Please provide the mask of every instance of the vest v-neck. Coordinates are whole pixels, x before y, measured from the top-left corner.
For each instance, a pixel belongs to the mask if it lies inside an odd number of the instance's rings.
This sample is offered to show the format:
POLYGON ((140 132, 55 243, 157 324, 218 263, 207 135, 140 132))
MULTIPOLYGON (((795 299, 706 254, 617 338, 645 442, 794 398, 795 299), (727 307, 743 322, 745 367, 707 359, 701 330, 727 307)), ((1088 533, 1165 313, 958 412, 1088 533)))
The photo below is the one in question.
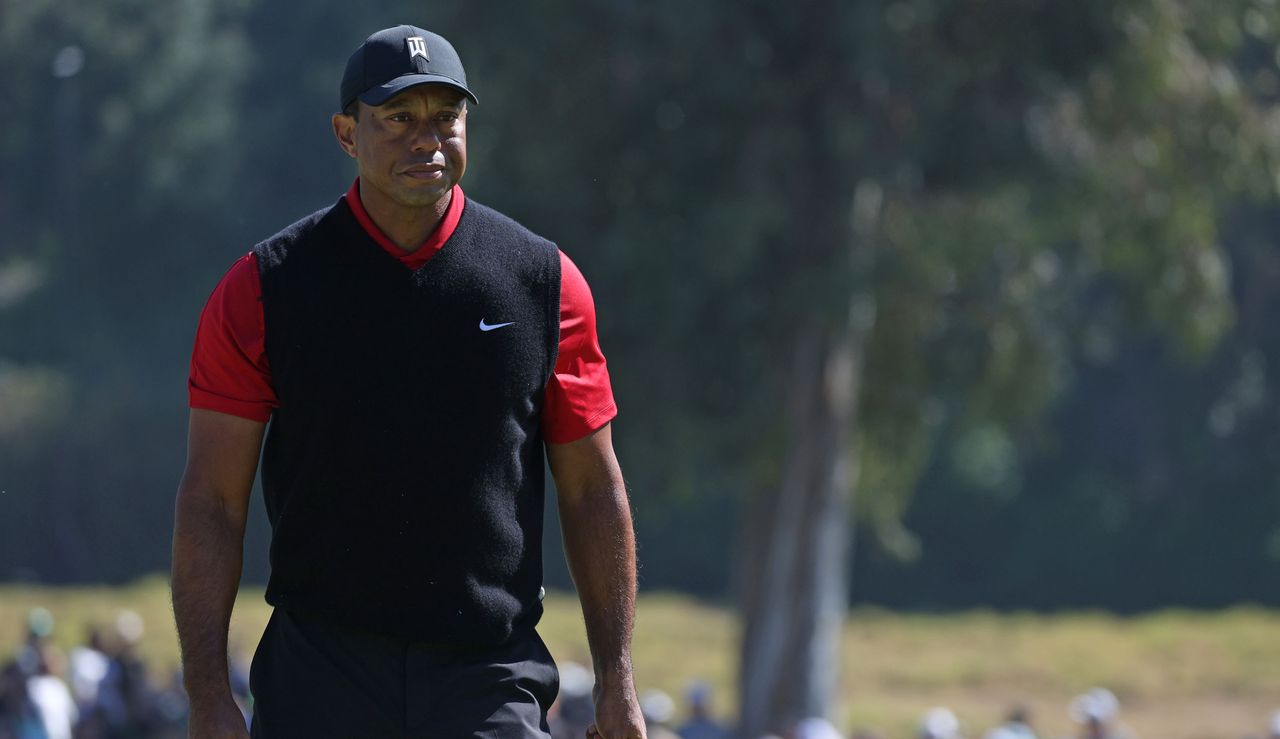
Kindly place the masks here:
POLYGON ((359 194, 359 178, 356 178, 345 196, 347 204, 356 220, 364 231, 377 245, 411 272, 416 272, 442 249, 455 231, 464 209, 465 197, 460 186, 455 185, 452 190, 450 202, 443 217, 421 246, 413 252, 406 251, 389 238, 374 222, 364 207, 359 194))

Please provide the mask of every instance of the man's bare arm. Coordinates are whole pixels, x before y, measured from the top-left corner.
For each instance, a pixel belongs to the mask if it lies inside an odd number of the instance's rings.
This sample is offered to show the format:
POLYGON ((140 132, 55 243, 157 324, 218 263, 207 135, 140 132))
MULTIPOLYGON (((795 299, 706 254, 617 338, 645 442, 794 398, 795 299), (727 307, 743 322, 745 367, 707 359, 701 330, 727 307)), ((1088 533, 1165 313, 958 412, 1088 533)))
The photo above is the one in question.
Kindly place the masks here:
POLYGON ((241 575, 244 531, 249 499, 257 466, 265 424, 208 410, 192 409, 189 424, 188 453, 185 471, 177 492, 171 582, 174 612, 181 648, 185 685, 191 701, 190 736, 244 736, 244 724, 230 692, 227 653, 228 627, 241 575))
POLYGON ((596 680, 596 734, 607 739, 627 739, 644 736, 644 726, 635 691, 630 651, 635 605, 636 579, 635 540, 625 485, 612 445, 610 426, 606 426, 585 438, 568 444, 548 444, 548 459, 555 479, 567 559, 581 601, 596 680))

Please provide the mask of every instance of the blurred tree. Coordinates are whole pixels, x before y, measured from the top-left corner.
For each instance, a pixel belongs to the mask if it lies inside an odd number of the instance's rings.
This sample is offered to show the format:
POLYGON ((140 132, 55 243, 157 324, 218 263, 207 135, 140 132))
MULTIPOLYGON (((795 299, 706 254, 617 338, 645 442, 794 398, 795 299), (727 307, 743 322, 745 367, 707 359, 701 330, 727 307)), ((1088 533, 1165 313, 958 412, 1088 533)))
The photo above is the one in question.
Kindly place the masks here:
POLYGON ((84 4, 40 0, 0 5, 0 64, 6 71, 0 96, 12 117, 0 138, 0 214, 6 228, 0 259, 16 298, 0 314, 0 384, 12 390, 0 393, 0 415, 19 432, 3 438, 0 556, 5 576, 65 572, 89 579, 123 576, 156 566, 172 514, 169 494, 148 505, 158 490, 171 490, 181 465, 180 446, 160 460, 153 456, 157 440, 178 438, 183 420, 172 410, 190 337, 190 317, 204 296, 191 294, 193 277, 213 270, 207 251, 218 242, 227 215, 215 204, 230 187, 238 164, 237 93, 247 56, 238 26, 244 3, 201 0, 165 5, 126 0, 84 4), (121 536, 138 529, 157 532, 150 546, 120 547, 121 536))
POLYGON ((1124 331, 1104 355, 1085 355, 1074 364, 1073 379, 1049 411, 1046 427, 1014 447, 1014 473, 995 487, 969 472, 959 439, 973 436, 952 424, 941 425, 936 446, 954 451, 936 455, 926 468, 904 522, 924 542, 920 557, 912 562, 892 562, 869 541, 861 541, 855 576, 858 600, 892 606, 952 608, 980 603, 1003 608, 1095 607, 1137 612, 1174 603, 1216 608, 1245 600, 1275 604, 1280 588, 1276 525, 1280 512, 1273 449, 1277 441, 1278 337, 1267 317, 1280 307, 1274 241, 1276 213, 1275 205, 1230 209, 1223 240, 1232 270, 1232 302, 1237 318, 1210 356, 1195 362, 1180 361, 1175 347, 1154 332, 1124 331))
MULTIPOLYGON (((1266 38, 1224 35, 1217 30, 1270 6, 1161 3, 1005 4, 1000 3, 891 3, 883 8, 884 27, 856 46, 888 52, 861 72, 884 76, 869 111, 901 117, 873 149, 888 180, 882 249, 876 262, 876 327, 871 343, 858 452, 863 462, 865 511, 889 523, 885 542, 910 554, 914 543, 893 525, 910 484, 940 433, 951 439, 952 476, 987 497, 1017 492, 1019 446, 1034 445, 1032 421, 1072 378, 1073 368, 1114 350, 1120 336, 1156 332, 1170 336, 1185 358, 1203 358, 1232 321, 1227 264, 1217 233, 1221 210, 1241 196, 1270 196, 1274 150, 1267 126, 1272 101, 1252 95, 1236 80, 1257 70, 1249 56, 1260 42, 1274 48, 1274 18, 1253 26, 1266 38)), ((960 548, 982 528, 956 529, 960 548)))
MULTIPOLYGON (((649 253, 671 273, 701 278, 659 293, 645 325, 685 349, 638 359, 647 381, 719 439, 677 430, 702 455, 729 441, 732 459, 754 459, 741 479, 753 491, 744 534, 743 730, 748 736, 778 728, 791 717, 827 713, 835 671, 833 642, 843 610, 848 518, 843 512, 859 466, 865 471, 862 505, 887 545, 909 556, 916 543, 896 523, 942 428, 955 428, 957 472, 999 495, 1018 483, 1018 452, 1042 410, 1070 380, 1076 362, 1113 344, 1128 331, 1152 328, 1171 336, 1187 358, 1203 357, 1232 320, 1226 266, 1217 238, 1218 210, 1233 198, 1271 191, 1267 105, 1234 82, 1247 39, 1216 32, 1253 6, 1156 3, 915 2, 748 4, 732 15, 657 7, 638 24, 645 32, 622 42, 644 74, 659 131, 697 120, 717 121, 715 142, 698 141, 696 131, 637 138, 636 175, 653 193, 621 188, 660 245, 664 227, 698 249, 649 253), (682 202, 678 184, 705 178, 695 162, 720 175, 696 203, 682 202), (656 160, 679 174, 645 180, 656 160), (689 75, 701 80, 696 99, 681 98, 689 75)), ((624 89, 627 56, 617 49, 613 66, 624 89)))

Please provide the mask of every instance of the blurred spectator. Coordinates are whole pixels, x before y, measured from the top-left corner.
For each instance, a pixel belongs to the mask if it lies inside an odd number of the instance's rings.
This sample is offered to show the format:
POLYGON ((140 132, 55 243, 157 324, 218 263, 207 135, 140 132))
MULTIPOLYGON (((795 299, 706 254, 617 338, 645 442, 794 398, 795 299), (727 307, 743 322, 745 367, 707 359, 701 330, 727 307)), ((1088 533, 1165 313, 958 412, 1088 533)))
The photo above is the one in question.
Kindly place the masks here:
POLYGON ((1081 725, 1080 735, 1081 739, 1132 739, 1132 735, 1119 725, 1118 715, 1120 706, 1117 698, 1112 692, 1104 688, 1098 687, 1073 699, 1068 708, 1068 712, 1073 721, 1081 725))
POLYGON ((179 668, 172 671, 170 680, 167 686, 157 694, 155 703, 158 720, 163 727, 162 736, 171 737, 186 737, 189 708, 188 698, 183 685, 182 673, 179 668))
POLYGON ((959 720, 952 711, 944 707, 937 707, 928 711, 922 719, 917 732, 917 739, 961 739, 959 720))
POLYGON ((581 739, 594 719, 594 705, 592 695, 594 677, 590 670, 575 662, 567 661, 559 665, 560 683, 560 690, 556 700, 549 711, 548 721, 552 739, 581 739))
POLYGON ((48 739, 37 708, 30 698, 27 686, 27 676, 17 662, 13 661, 7 664, 0 673, 0 739, 48 739))
POLYGON ((36 674, 40 664, 54 647, 48 641, 54 629, 54 620, 52 615, 46 608, 36 607, 29 611, 26 623, 26 631, 23 643, 17 653, 16 660, 18 665, 27 677, 36 674))
POLYGON ((640 706, 645 722, 648 739, 679 739, 670 726, 670 722, 674 715, 675 704, 669 695, 662 691, 654 689, 646 691, 640 696, 640 706))
MULTIPOLYGON (((21 688, 14 686, 7 688, 17 696, 17 705, 27 704, 38 720, 41 734, 46 739, 71 739, 73 728, 78 717, 75 702, 66 684, 58 674, 63 671, 64 663, 63 655, 49 640, 54 630, 55 622, 51 612, 41 606, 28 611, 25 637, 22 647, 18 650, 15 665, 16 675, 9 679, 23 683, 21 688)), ((24 731, 30 736, 36 736, 28 719, 24 713, 24 731)))
POLYGON ((729 735, 728 729, 715 721, 711 716, 710 702, 712 689, 708 683, 701 681, 692 682, 686 689, 685 696, 689 711, 689 719, 677 729, 677 734, 683 739, 726 739, 729 735))
POLYGON ((70 651, 68 660, 69 682, 80 715, 80 723, 76 731, 77 739, 95 739, 106 736, 106 718, 99 702, 102 685, 110 670, 110 659, 107 655, 101 631, 95 626, 88 629, 86 644, 74 648, 70 651))
POLYGON ((114 623, 114 634, 110 647, 108 673, 100 686, 99 703, 106 719, 108 739, 125 739, 150 735, 157 720, 155 698, 149 684, 145 665, 136 653, 136 646, 146 629, 142 619, 135 611, 123 610, 118 613, 114 623))
POLYGON ((843 739, 836 728, 826 719, 814 717, 804 719, 797 723, 792 733, 793 739, 843 739))
POLYGON ((55 625, 54 617, 48 609, 41 607, 34 607, 28 613, 27 623, 28 635, 28 643, 33 644, 46 642, 53 632, 55 625))
POLYGON ((54 671, 60 671, 61 664, 54 664, 56 653, 41 646, 37 648, 37 658, 34 674, 27 677, 26 684, 27 692, 31 702, 35 707, 48 739, 72 739, 74 727, 78 719, 78 711, 74 699, 68 686, 54 671))
POLYGON ((1030 727, 1029 710, 1025 707, 1020 705, 1014 707, 1007 716, 1005 723, 992 729, 985 735, 985 739, 1037 739, 1034 730, 1030 727))

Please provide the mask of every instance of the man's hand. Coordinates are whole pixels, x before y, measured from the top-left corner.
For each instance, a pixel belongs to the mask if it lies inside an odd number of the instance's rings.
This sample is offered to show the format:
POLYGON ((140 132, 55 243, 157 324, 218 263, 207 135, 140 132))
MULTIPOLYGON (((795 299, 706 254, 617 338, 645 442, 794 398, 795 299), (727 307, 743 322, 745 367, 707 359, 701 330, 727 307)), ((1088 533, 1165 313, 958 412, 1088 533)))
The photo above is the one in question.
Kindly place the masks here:
POLYGON ((225 700, 217 701, 207 707, 196 701, 192 701, 188 724, 188 739, 249 739, 250 735, 246 727, 245 720, 238 707, 228 694, 225 700))
POLYGON ((593 697, 595 705, 595 722, 587 729, 587 739, 646 739, 645 723, 638 702, 631 676, 627 675, 611 683, 598 680, 593 690, 593 697))

